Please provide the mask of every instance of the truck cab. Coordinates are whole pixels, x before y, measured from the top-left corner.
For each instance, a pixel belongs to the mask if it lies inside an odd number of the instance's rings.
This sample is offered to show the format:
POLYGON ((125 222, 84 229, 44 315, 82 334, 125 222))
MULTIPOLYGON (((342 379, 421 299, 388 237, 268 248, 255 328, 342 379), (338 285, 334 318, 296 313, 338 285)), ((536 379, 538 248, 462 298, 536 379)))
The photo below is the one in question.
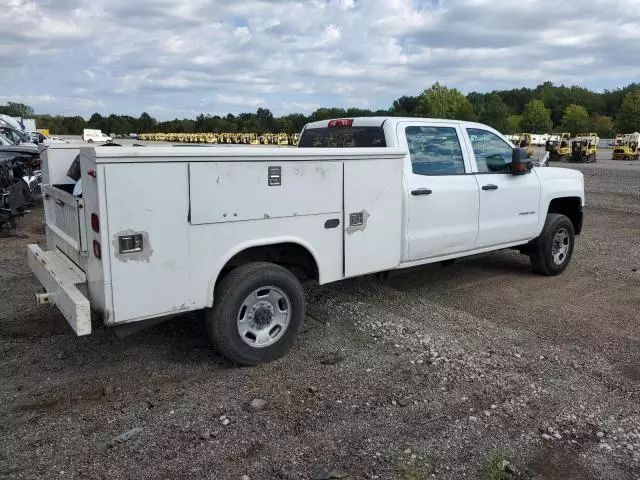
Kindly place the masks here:
POLYGON ((528 242, 541 233, 548 213, 557 210, 560 203, 567 205, 566 213, 572 220, 575 232, 579 233, 582 225, 583 175, 575 170, 555 168, 531 168, 525 175, 514 175, 512 168, 513 146, 501 133, 486 125, 464 121, 408 118, 382 118, 372 117, 322 121, 308 124, 302 132, 299 147, 398 147, 406 151, 403 172, 403 235, 402 262, 420 262, 432 259, 443 259, 507 247, 528 242))

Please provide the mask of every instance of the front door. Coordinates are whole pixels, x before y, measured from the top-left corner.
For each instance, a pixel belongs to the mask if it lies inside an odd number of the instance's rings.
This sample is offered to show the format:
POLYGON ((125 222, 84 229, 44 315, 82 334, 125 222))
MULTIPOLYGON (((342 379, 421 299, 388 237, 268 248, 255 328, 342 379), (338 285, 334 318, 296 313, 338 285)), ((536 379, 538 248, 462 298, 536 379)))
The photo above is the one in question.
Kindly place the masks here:
POLYGON ((407 191, 405 200, 407 216, 406 220, 407 238, 403 255, 403 261, 414 261, 458 253, 473 249, 477 238, 478 230, 479 196, 477 183, 471 171, 471 164, 464 154, 461 129, 457 123, 403 122, 398 125, 398 139, 408 147, 409 155, 405 165, 407 191))
POLYGON ((471 152, 475 158, 476 168, 476 178, 479 186, 480 200, 479 233, 476 248, 494 246, 532 239, 536 236, 539 216, 540 188, 538 177, 533 173, 522 175, 512 175, 509 168, 512 156, 512 147, 503 139, 491 131, 480 128, 466 128, 471 152))

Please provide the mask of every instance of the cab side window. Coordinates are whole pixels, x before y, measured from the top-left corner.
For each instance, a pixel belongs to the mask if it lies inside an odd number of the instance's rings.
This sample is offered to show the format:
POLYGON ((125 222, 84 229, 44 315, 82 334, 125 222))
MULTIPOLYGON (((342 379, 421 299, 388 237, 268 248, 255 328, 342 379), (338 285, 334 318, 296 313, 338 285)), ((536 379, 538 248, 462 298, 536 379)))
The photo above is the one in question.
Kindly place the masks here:
POLYGON ((451 127, 407 126, 405 131, 414 174, 423 175, 452 175, 465 173, 464 160, 456 129, 451 127))
POLYGON ((475 156, 479 173, 508 173, 510 169, 513 148, 509 144, 493 133, 485 130, 480 129, 468 128, 467 132, 470 139, 475 156))

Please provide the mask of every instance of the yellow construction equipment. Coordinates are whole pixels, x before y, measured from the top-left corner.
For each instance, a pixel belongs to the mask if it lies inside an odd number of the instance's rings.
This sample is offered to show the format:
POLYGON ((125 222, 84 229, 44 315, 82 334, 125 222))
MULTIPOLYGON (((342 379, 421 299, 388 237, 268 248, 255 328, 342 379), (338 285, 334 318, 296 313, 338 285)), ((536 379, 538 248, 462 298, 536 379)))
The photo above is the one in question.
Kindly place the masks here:
POLYGON ((585 163, 590 162, 596 162, 597 158, 597 148, 599 141, 599 139, 596 133, 579 133, 572 143, 570 161, 573 162, 581 162, 585 163))
POLYGON ((565 132, 554 136, 546 142, 545 150, 550 153, 549 161, 565 161, 571 153, 570 133, 565 132))
POLYGON ((640 133, 636 132, 632 134, 620 134, 616 136, 612 158, 614 160, 636 160, 640 159, 640 133))
POLYGON ((140 133, 137 140, 155 142, 153 141, 170 142, 202 143, 211 144, 233 144, 256 145, 266 145, 297 146, 300 135, 297 133, 290 135, 284 132, 276 133, 265 133, 261 134, 245 132, 241 133, 231 133, 225 132, 221 133, 204 132, 200 133, 140 133))

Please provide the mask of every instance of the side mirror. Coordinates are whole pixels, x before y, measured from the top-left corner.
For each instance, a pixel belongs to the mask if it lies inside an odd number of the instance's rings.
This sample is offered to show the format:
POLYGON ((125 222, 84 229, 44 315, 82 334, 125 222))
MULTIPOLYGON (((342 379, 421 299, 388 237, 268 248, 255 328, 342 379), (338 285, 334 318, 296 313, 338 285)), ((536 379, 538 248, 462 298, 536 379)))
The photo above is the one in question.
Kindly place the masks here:
POLYGON ((514 175, 521 175, 530 173, 533 166, 532 162, 529 160, 527 150, 520 148, 516 148, 512 150, 511 173, 514 175))

